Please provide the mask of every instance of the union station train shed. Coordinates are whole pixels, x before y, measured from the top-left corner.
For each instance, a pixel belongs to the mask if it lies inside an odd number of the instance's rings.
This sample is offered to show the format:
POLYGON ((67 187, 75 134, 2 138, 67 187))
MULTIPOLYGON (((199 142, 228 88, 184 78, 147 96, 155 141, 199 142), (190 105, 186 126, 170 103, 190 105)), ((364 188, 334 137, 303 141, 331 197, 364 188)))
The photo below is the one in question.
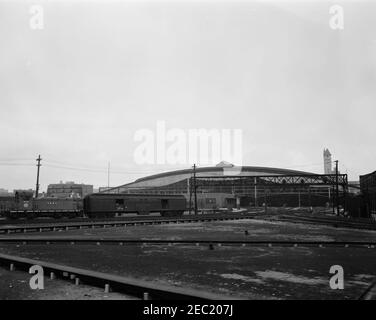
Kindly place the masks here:
POLYGON ((339 184, 339 192, 344 193, 347 187, 347 175, 321 175, 313 173, 287 169, 250 166, 235 166, 226 162, 222 162, 212 167, 203 167, 179 170, 148 176, 127 184, 105 190, 103 193, 176 194, 183 194, 192 207, 194 189, 196 189, 198 209, 210 209, 261 206, 265 204, 273 206, 281 206, 285 205, 294 207, 307 206, 321 206, 330 204, 333 200, 335 193, 335 182, 339 184))

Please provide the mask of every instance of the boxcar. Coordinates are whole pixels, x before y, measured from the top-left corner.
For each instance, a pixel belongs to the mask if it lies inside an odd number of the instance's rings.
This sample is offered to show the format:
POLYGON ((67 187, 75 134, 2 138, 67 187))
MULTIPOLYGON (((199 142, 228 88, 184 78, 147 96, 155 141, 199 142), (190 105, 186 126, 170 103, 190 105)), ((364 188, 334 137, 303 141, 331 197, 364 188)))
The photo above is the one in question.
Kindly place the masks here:
POLYGON ((89 195, 84 198, 84 211, 87 216, 91 218, 100 217, 109 217, 126 213, 136 213, 142 215, 147 215, 153 212, 158 212, 163 216, 181 216, 186 209, 186 198, 182 195, 157 195, 135 194, 104 194, 98 193, 89 195))

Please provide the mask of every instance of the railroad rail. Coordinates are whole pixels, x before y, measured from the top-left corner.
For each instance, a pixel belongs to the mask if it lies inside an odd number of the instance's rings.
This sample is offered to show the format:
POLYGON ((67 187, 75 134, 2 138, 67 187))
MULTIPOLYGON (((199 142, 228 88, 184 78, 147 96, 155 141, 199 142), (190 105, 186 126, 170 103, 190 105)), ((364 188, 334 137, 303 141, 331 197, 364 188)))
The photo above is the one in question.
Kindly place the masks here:
POLYGON ((98 220, 93 220, 83 219, 73 221, 55 222, 34 222, 26 224, 20 223, 4 225, 0 226, 0 234, 52 231, 64 231, 78 229, 117 227, 140 225, 149 225, 173 223, 202 222, 247 219, 251 219, 255 218, 267 221, 279 221, 293 223, 303 223, 357 229, 376 230, 376 223, 365 221, 354 221, 336 217, 314 217, 299 215, 262 214, 258 211, 252 211, 252 212, 213 214, 188 215, 177 217, 144 216, 142 217, 137 216, 113 218, 98 220))
POLYGON ((376 280, 374 280, 372 284, 365 290, 359 298, 359 300, 376 300, 376 280))
POLYGON ((277 217, 269 217, 265 219, 272 221, 279 221, 293 223, 303 223, 321 225, 327 225, 333 227, 341 227, 346 228, 359 229, 376 230, 376 223, 372 222, 368 222, 354 221, 342 219, 333 218, 325 217, 315 217, 299 216, 293 215, 295 216, 289 216, 281 215, 277 217))
POLYGON ((289 240, 285 241, 281 240, 199 240, 201 239, 178 240, 160 239, 162 240, 150 239, 124 239, 118 238, 108 239, 98 238, 66 237, 62 238, 52 237, 17 237, 0 237, 0 244, 5 243, 9 243, 26 245, 31 244, 56 245, 60 244, 67 245, 118 245, 122 246, 129 245, 180 245, 207 246, 212 249, 223 246, 243 246, 241 247, 251 246, 260 247, 258 246, 275 247, 318 247, 323 248, 327 247, 348 248, 367 248, 372 249, 376 248, 376 241, 293 241, 289 240))
POLYGON ((65 280, 72 281, 77 285, 81 283, 88 285, 104 288, 105 292, 112 290, 117 292, 124 293, 147 300, 151 299, 156 300, 162 299, 183 300, 189 299, 200 300, 210 300, 235 299, 235 297, 224 296, 199 290, 169 286, 161 284, 154 284, 149 281, 146 281, 110 274, 84 269, 37 260, 3 254, 0 254, 0 264, 7 266, 10 271, 19 270, 29 272, 30 267, 37 265, 43 267, 44 275, 49 274, 50 279, 60 278, 65 280))
POLYGON ((238 213, 234 214, 210 215, 211 214, 200 215, 194 215, 178 217, 145 217, 136 219, 118 220, 89 221, 56 223, 46 223, 25 225, 23 224, 0 226, 0 233, 6 234, 15 233, 37 232, 50 231, 57 231, 94 228, 121 227, 140 225, 153 225, 158 224, 181 223, 206 222, 215 221, 237 220, 244 219, 250 219, 255 217, 255 213, 243 213, 241 214, 238 213))

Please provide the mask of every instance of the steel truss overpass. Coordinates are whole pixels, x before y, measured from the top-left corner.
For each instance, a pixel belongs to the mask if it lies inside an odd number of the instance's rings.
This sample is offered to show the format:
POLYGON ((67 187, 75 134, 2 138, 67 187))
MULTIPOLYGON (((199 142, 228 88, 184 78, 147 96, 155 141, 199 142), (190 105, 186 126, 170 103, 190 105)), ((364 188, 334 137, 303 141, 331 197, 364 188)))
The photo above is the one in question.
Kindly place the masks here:
POLYGON ((239 187, 246 186, 244 187, 262 186, 269 187, 276 186, 274 187, 289 186, 336 186, 340 186, 343 188, 347 188, 348 182, 347 174, 331 174, 327 175, 323 174, 319 174, 315 175, 275 175, 241 176, 201 176, 194 178, 190 178, 190 183, 192 186, 196 185, 196 188, 205 187, 227 186, 230 187, 239 187))

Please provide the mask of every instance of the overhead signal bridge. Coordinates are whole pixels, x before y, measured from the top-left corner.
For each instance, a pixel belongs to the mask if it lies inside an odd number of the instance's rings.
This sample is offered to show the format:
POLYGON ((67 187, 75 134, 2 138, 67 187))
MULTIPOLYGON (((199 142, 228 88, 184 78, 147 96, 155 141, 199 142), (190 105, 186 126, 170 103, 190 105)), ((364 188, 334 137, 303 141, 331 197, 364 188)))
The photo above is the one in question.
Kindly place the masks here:
POLYGON ((195 184, 197 188, 202 187, 227 186, 231 187, 252 186, 261 186, 259 185, 268 186, 334 186, 338 184, 344 188, 347 188, 348 182, 347 174, 337 174, 322 175, 318 174, 316 175, 290 175, 246 176, 220 176, 216 177, 210 176, 201 176, 195 178, 195 184))

